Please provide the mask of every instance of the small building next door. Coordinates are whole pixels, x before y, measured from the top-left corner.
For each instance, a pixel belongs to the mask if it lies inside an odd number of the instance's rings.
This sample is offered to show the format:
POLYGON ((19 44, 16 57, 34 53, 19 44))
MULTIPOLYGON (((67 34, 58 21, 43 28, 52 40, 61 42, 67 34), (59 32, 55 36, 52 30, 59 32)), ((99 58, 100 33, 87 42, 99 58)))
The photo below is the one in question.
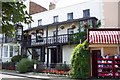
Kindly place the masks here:
POLYGON ((92 50, 92 77, 97 77, 98 76, 98 72, 96 71, 98 71, 98 67, 97 62, 98 55, 101 55, 101 50, 92 50))

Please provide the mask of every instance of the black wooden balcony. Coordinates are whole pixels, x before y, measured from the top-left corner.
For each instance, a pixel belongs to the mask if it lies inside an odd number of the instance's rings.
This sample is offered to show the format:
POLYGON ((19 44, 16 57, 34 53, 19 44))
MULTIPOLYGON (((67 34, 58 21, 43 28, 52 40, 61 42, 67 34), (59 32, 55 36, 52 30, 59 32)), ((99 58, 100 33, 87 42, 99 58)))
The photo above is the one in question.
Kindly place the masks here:
POLYGON ((50 36, 47 38, 48 37, 43 37, 38 40, 36 38, 29 40, 25 40, 24 39, 23 44, 28 47, 34 46, 47 45, 53 45, 57 44, 55 45, 59 44, 57 45, 62 44, 62 45, 69 44, 78 44, 80 41, 81 38, 81 41, 85 40, 86 37, 83 35, 78 34, 80 33, 76 33, 74 34, 68 34, 58 35, 57 37, 55 36, 50 36))
POLYGON ((5 43, 7 43, 16 42, 16 38, 8 37, 4 37, 0 39, 2 40, 0 42, 5 43))

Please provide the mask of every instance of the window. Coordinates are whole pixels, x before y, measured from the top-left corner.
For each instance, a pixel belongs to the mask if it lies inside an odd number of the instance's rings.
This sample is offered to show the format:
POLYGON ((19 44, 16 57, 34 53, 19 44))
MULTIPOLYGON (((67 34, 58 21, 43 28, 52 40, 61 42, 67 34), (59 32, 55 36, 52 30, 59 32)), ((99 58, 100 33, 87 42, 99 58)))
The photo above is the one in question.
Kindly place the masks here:
POLYGON ((38 26, 41 26, 42 24, 42 19, 38 20, 38 26))
POLYGON ((67 20, 72 20, 73 18, 73 13, 68 13, 67 16, 67 20))
POLYGON ((56 31, 53 31, 53 35, 55 38, 56 34, 56 31))
POLYGON ((4 57, 8 57, 8 45, 4 45, 3 49, 4 47, 4 52, 3 53, 4 57))
POLYGON ((54 23, 57 22, 58 22, 58 16, 54 16, 53 19, 54 23))
POLYGON ((73 34, 74 33, 74 29, 70 28, 68 30, 68 34, 73 34))
POLYGON ((40 42, 43 42, 43 33, 44 33, 43 29, 39 29, 41 30, 37 30, 36 33, 36 40, 40 42))
POLYGON ((10 57, 12 57, 14 53, 13 46, 10 46, 9 50, 10 52, 10 57))
POLYGON ((90 17, 90 9, 85 9, 87 10, 83 10, 83 17, 90 17))
POLYGON ((31 23, 29 23, 28 26, 28 28, 31 28, 31 23))

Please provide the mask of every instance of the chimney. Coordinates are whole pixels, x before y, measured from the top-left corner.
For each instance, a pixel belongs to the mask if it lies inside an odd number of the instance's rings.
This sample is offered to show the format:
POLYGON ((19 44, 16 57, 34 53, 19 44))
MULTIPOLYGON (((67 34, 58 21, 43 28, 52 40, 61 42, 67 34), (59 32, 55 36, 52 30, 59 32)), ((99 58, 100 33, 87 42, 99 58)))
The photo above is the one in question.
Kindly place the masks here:
POLYGON ((56 5, 52 2, 50 2, 49 6, 49 10, 55 9, 56 5))

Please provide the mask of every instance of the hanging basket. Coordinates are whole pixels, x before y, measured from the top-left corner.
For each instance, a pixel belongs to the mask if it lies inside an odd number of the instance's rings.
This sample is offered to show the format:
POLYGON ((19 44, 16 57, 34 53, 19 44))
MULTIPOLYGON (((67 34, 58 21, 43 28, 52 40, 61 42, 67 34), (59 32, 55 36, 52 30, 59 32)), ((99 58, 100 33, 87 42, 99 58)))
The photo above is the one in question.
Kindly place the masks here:
POLYGON ((77 26, 73 23, 71 26, 72 29, 75 29, 76 27, 77 26))
POLYGON ((64 29, 64 25, 61 25, 60 28, 63 29, 64 29))

